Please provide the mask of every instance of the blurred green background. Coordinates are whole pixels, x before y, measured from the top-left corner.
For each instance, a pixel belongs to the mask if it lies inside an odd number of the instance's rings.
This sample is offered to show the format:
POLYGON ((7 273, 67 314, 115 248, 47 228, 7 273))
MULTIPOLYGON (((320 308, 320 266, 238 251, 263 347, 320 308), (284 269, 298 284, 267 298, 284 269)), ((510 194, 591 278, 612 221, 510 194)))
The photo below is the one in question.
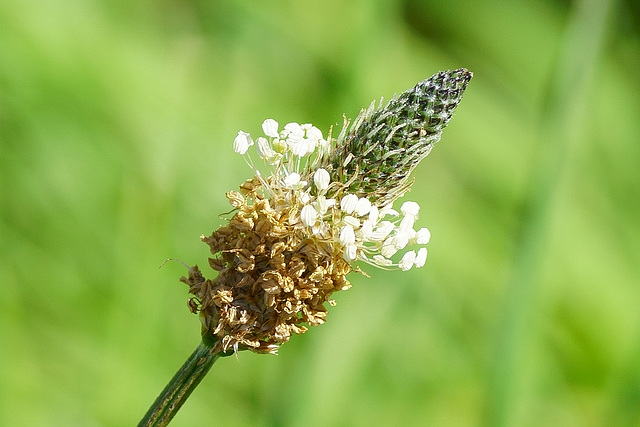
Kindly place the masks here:
POLYGON ((436 149, 417 169, 415 186, 407 198, 422 204, 420 224, 433 232, 426 268, 405 273, 364 268, 373 278, 352 275, 353 289, 337 294, 326 324, 292 340, 275 356, 243 354, 219 360, 171 425, 280 426, 434 425, 583 426, 640 425, 640 9, 635 1, 480 0, 262 1, 6 1, 0 2, 0 426, 133 426, 199 341, 199 320, 186 309, 187 288, 177 280, 185 271, 179 263, 160 264, 168 257, 205 267, 209 249, 198 238, 223 224, 218 215, 230 210, 224 195, 251 175, 249 169, 230 147, 238 129, 258 134, 264 118, 314 124, 325 131, 376 99, 398 93, 440 70, 465 67, 476 73, 456 114, 436 149))

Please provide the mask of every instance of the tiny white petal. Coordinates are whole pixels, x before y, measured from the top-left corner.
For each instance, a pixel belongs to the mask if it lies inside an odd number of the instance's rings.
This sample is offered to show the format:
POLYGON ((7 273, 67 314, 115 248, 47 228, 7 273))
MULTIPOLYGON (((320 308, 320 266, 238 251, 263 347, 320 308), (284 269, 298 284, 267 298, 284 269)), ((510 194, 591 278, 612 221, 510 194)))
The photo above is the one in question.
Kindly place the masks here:
POLYGON ((399 268, 404 271, 406 271, 410 270, 413 266, 416 260, 416 255, 415 251, 409 251, 404 254, 404 255, 398 264, 399 268))
POLYGON ((371 236, 371 240, 376 241, 381 241, 385 239, 395 228, 394 224, 389 221, 382 221, 375 229, 371 236))
POLYGON ((393 264, 391 260, 388 259, 381 255, 377 255, 373 256, 374 263, 380 266, 384 266, 385 267, 390 266, 393 264))
POLYGON ((340 206, 343 211, 348 214, 351 214, 355 209, 358 201, 358 197, 356 195, 352 194, 348 194, 341 199, 340 206))
POLYGON ((267 136, 272 137, 278 137, 278 122, 273 119, 267 119, 263 122, 262 127, 263 131, 267 136))
POLYGON ((392 203, 389 203, 382 208, 379 213, 380 218, 382 218, 385 216, 389 215, 393 216, 397 216, 399 215, 397 211, 395 211, 392 207, 392 203))
POLYGON ((315 209, 311 206, 307 205, 302 208, 301 213, 301 220, 303 224, 304 225, 308 227, 314 225, 316 221, 317 217, 317 213, 315 209))
POLYGON ((360 227, 360 220, 357 218, 353 216, 348 215, 343 218, 343 222, 347 225, 348 225, 355 229, 360 227))
POLYGON ((346 246, 344 252, 344 256, 343 254, 344 259, 350 262, 351 261, 355 260, 357 256, 357 246, 353 244, 346 246))
POLYGON ((415 260, 415 264, 416 268, 420 268, 424 266, 425 263, 427 258, 427 249, 423 247, 423 248, 419 249, 415 260))
POLYGON ((381 255, 384 257, 389 258, 396 254, 398 250, 394 243, 389 244, 385 243, 382 247, 380 251, 381 255))
POLYGON ((269 159, 273 157, 277 154, 271 147, 270 143, 267 139, 263 137, 259 137, 256 141, 257 145, 257 150, 260 157, 264 159, 269 159))
POLYGON ((375 206, 376 205, 372 206, 370 211, 369 214, 369 221, 370 221, 374 224, 376 224, 378 220, 379 215, 379 211, 377 207, 375 206))
POLYGON ((286 141, 287 140, 276 138, 272 141, 273 147, 273 148, 276 152, 280 154, 284 154, 287 150, 288 147, 286 141))
POLYGON ((339 239, 341 244, 345 246, 347 245, 354 244, 355 242, 355 235, 353 227, 349 225, 344 225, 341 229, 339 239))
POLYGON ((313 177, 316 187, 321 191, 327 190, 330 182, 330 175, 325 169, 321 168, 315 172, 313 177))
MULTIPOLYGON (((300 196, 300 200, 303 204, 307 204, 311 199, 311 196, 306 192, 301 195, 300 196)), ((302 181, 304 187, 305 184, 306 186, 306 181, 302 181)))
POLYGON ((238 134, 234 140, 233 147, 234 151, 239 154, 243 155, 247 152, 249 147, 253 145, 253 141, 250 136, 250 134, 245 132, 239 131, 238 134))
POLYGON ((284 186, 287 188, 293 188, 297 187, 300 182, 300 176, 298 173, 294 172, 286 176, 284 180, 284 186))
POLYGON ((359 216, 363 216, 369 214, 370 210, 371 210, 372 206, 371 202, 365 197, 361 197, 358 201, 356 205, 355 210, 358 215, 359 216))
POLYGON ((408 232, 404 232, 400 229, 395 237, 395 244, 397 249, 403 249, 408 245, 410 237, 410 233, 408 232))
POLYGON ((317 142, 322 139, 323 139, 323 137, 322 133, 317 127, 309 125, 303 125, 303 127, 306 126, 310 126, 310 128, 306 129, 306 137, 317 142))
POLYGON ((429 242, 431 235, 430 236, 430 231, 426 228, 422 228, 416 232, 416 243, 421 245, 426 244, 429 242))
POLYGON ((364 220, 361 227, 359 231, 359 235, 361 236, 363 240, 368 241, 371 236, 372 236, 373 232, 373 223, 369 220, 364 220))
POLYGON ((315 151, 317 144, 317 142, 316 141, 311 139, 306 138, 303 140, 305 143, 305 148, 306 150, 304 155, 307 155, 312 153, 315 151))
POLYGON ((415 217, 410 215, 406 215, 401 221, 401 222, 399 226, 399 230, 405 233, 409 234, 410 232, 413 228, 415 221, 415 217))
POLYGON ((285 125, 283 133, 287 135, 292 134, 294 134, 302 136, 304 135, 304 131, 302 127, 297 123, 293 122, 285 125))
POLYGON ((301 135, 297 134, 292 134, 287 137, 287 141, 288 147, 294 155, 301 157, 307 154, 307 142, 301 135))
POLYGON ((317 211, 321 214, 319 215, 323 215, 327 212, 328 208, 325 196, 321 195, 317 197, 316 201, 316 205, 317 211))
POLYGON ((417 217, 420 209, 420 207, 416 202, 408 201, 403 203, 401 207, 401 212, 406 216, 408 216, 417 217))

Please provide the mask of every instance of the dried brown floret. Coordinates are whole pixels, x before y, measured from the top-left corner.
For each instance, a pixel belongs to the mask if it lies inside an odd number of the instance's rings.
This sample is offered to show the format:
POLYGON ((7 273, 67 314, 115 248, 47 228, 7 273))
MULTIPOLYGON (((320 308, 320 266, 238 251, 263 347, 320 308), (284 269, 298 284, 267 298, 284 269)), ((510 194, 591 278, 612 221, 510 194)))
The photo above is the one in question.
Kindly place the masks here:
POLYGON ((301 334, 307 330, 306 324, 314 326, 325 322, 327 312, 324 303, 331 302, 330 294, 349 286, 345 276, 352 270, 340 252, 320 242, 311 242, 299 226, 299 215, 288 209, 274 209, 271 205, 282 208, 290 205, 276 200, 266 200, 258 194, 262 189, 259 183, 253 182, 250 186, 245 183, 242 188, 243 195, 237 192, 226 193, 230 203, 238 210, 229 222, 202 240, 209 245, 214 256, 209 261, 210 266, 219 273, 214 280, 205 279, 197 267, 190 268, 188 277, 182 278, 198 301, 190 303, 190 308, 199 312, 203 325, 203 333, 214 335, 218 340, 219 351, 250 349, 257 352, 274 353, 280 345, 289 340, 292 334, 301 334))

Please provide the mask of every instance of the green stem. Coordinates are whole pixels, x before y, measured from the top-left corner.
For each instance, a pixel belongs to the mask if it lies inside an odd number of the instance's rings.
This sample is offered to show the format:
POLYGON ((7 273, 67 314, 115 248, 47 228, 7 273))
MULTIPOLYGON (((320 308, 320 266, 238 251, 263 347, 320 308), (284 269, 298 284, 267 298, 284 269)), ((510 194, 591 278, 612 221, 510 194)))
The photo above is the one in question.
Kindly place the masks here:
POLYGON ((203 342, 201 342, 196 349, 186 361, 154 402, 138 425, 138 427, 159 427, 168 425, 169 423, 192 392, 208 372, 214 363, 221 355, 219 352, 212 354, 212 348, 203 342))

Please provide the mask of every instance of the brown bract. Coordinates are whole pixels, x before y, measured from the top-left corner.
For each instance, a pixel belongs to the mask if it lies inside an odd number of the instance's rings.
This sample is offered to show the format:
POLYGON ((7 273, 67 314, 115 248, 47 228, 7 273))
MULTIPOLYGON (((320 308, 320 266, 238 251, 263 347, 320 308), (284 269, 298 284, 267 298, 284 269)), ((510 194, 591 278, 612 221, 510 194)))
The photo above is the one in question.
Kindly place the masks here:
POLYGON ((208 264, 219 273, 215 279, 205 278, 197 266, 190 268, 188 276, 180 279, 190 287, 190 293, 194 295, 188 304, 192 311, 200 314, 203 325, 203 335, 209 334, 218 340, 214 351, 221 351, 247 349, 260 353, 275 353, 280 345, 288 341, 293 333, 300 334, 307 330, 306 325, 315 326, 324 323, 327 313, 324 303, 335 304, 330 298, 332 293, 350 287, 345 277, 353 268, 342 258, 342 250, 329 240, 323 240, 309 233, 309 227, 303 227, 300 221, 298 195, 293 191, 265 198, 259 181, 255 179, 245 183, 240 187, 242 192, 228 192, 227 197, 237 211, 227 225, 221 227, 208 237, 203 236, 202 240, 209 245, 212 255, 208 264))

